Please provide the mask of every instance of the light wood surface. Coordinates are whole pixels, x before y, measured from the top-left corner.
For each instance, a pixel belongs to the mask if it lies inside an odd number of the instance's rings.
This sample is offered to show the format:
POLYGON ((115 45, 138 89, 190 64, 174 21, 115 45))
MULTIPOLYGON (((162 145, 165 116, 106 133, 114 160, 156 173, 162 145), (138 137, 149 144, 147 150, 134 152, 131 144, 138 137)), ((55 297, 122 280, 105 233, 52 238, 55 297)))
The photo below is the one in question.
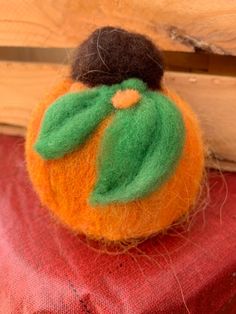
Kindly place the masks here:
POLYGON ((0 134, 4 134, 16 136, 23 136, 23 138, 26 134, 26 128, 24 127, 20 127, 12 125, 6 125, 8 124, 4 125, 0 124, 0 134))
POLYGON ((206 167, 210 168, 214 168, 214 169, 227 171, 232 172, 236 172, 236 161, 226 161, 217 159, 212 157, 213 158, 208 158, 206 161, 206 167))
MULTIPOLYGON (((219 159, 223 159, 225 162, 236 161, 236 130, 235 126, 236 116, 236 78, 230 77, 185 73, 171 72, 167 72, 165 78, 166 85, 174 90, 189 103, 197 114, 203 129, 205 141, 209 148, 209 151, 214 153, 219 159)), ((0 110, 0 123, 9 124, 21 127, 26 127, 32 110, 46 93, 50 92, 53 85, 68 74, 68 70, 66 66, 52 64, 0 62, 0 93, 1 97, 0 110)))
POLYGON ((186 73, 168 72, 166 76, 166 84, 176 91, 183 99, 185 99, 197 114, 201 124, 209 151, 214 153, 216 158, 225 162, 236 161, 236 81, 236 77, 228 77, 211 75, 207 75, 186 73))
POLYGON ((56 47, 73 47, 83 40, 89 33, 97 27, 104 25, 122 26, 130 30, 148 34, 165 50, 186 51, 202 50, 219 54, 236 54, 236 0, 207 0, 190 1, 186 0, 97 0, 90 1, 86 0, 59 0, 55 1, 49 0, 0 0, 0 45, 11 46, 56 47))
POLYGON ((28 63, 6 62, 0 62, 0 93, 1 97, 0 108, 0 123, 11 124, 24 127, 27 125, 30 114, 32 110, 46 93, 55 85, 57 81, 67 74, 67 68, 61 65, 50 64, 28 63))

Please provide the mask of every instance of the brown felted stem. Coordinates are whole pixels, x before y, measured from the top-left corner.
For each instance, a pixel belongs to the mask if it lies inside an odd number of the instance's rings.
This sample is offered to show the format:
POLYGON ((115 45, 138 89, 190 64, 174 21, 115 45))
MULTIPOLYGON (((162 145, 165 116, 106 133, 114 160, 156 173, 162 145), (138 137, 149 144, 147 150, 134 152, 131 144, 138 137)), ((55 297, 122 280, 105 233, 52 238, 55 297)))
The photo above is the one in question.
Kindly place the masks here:
POLYGON ((146 37, 142 35, 128 32, 120 28, 108 27, 104 27, 96 30, 77 48, 72 65, 72 71, 71 75, 74 80, 83 82, 91 87, 99 85, 110 85, 120 83, 129 78, 138 78, 147 83, 150 88, 159 89, 164 70, 162 57, 158 48, 146 37))

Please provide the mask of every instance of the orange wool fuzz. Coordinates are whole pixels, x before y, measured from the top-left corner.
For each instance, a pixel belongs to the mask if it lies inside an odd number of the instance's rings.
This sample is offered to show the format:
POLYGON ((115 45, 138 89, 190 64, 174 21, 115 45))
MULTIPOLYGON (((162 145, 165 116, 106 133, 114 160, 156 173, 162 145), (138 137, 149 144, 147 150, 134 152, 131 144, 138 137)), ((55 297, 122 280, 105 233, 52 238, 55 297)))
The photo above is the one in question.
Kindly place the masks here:
MULTIPOLYGON (((153 192, 144 198, 124 204, 115 204, 92 207, 87 201, 96 181, 96 161, 99 147, 105 129, 113 117, 106 118, 79 150, 66 155, 62 158, 54 160, 44 160, 34 151, 33 147, 39 132, 42 119, 45 111, 52 103, 56 99, 70 90, 73 83, 69 80, 61 83, 51 94, 47 99, 36 108, 29 126, 26 143, 26 156, 29 175, 38 194, 43 204, 48 207, 63 224, 78 234, 84 234, 93 239, 104 239, 108 241, 121 241, 129 239, 147 237, 165 229, 187 212, 195 203, 202 181, 204 165, 204 158, 203 145, 197 119, 188 106, 177 95, 164 88, 163 93, 170 97, 182 113, 186 129, 186 139, 182 157, 173 175, 161 188, 153 192)), ((76 89, 84 90, 85 86, 77 84, 76 89)))
POLYGON ((113 96, 112 101, 113 106, 117 109, 125 109, 137 104, 138 101, 140 100, 141 96, 137 90, 128 89, 126 90, 120 90, 113 96))
POLYGON ((84 85, 84 84, 80 82, 76 82, 72 84, 71 85, 69 91, 70 92, 77 92, 87 89, 84 85))

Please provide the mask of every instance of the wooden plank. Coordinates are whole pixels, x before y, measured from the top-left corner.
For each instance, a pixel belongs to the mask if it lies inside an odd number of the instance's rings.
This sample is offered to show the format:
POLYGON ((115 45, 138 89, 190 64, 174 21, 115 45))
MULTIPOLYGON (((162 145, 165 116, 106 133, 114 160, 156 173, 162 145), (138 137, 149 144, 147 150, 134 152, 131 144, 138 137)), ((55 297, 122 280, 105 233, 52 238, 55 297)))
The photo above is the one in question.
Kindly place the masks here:
POLYGON ((89 33, 97 27, 105 25, 113 25, 122 27, 149 35, 162 49, 176 51, 189 51, 200 50, 220 54, 236 54, 236 4, 235 0, 228 1, 222 0, 215 1, 211 0, 200 0, 196 1, 182 0, 141 0, 95 0, 91 1, 85 0, 59 0, 55 1, 49 0, 40 1, 36 0, 26 0, 22 1, 14 0, 0 0, 0 44, 7 46, 57 47, 73 47, 83 40, 89 33))
MULTIPOLYGON (((199 117, 204 132, 204 136, 206 143, 209 147, 210 152, 213 152, 218 160, 222 160, 226 163, 236 160, 236 133, 235 129, 236 113, 236 78, 230 77, 185 73, 171 72, 167 72, 165 78, 165 82, 167 86, 173 89, 190 104, 199 117)), ((33 63, 8 63, 0 62, 0 123, 5 123, 25 127, 29 119, 30 114, 32 110, 47 92, 49 92, 54 84, 68 73, 67 67, 61 65, 33 63)))
POLYGON ((4 134, 11 135, 15 136, 15 135, 19 136, 23 136, 24 137, 26 133, 26 128, 24 127, 20 127, 12 125, 2 124, 0 124, 0 134, 4 134))
POLYGON ((67 68, 61 65, 51 64, 23 63, 11 62, 0 62, 0 123, 5 123, 20 126, 26 126, 32 109, 41 99, 45 94, 49 92, 53 85, 67 73, 67 68))
POLYGON ((201 123, 205 140, 210 152, 214 153, 216 159, 227 162, 236 161, 236 131, 235 127, 236 115, 236 77, 229 77, 209 75, 172 72, 168 72, 166 76, 166 84, 173 89, 184 99, 188 102, 197 114, 201 123))
POLYGON ((206 165, 208 168, 212 168, 220 170, 228 171, 232 172, 236 172, 236 161, 228 161, 220 160, 216 158, 212 157, 208 157, 210 158, 207 158, 206 165))

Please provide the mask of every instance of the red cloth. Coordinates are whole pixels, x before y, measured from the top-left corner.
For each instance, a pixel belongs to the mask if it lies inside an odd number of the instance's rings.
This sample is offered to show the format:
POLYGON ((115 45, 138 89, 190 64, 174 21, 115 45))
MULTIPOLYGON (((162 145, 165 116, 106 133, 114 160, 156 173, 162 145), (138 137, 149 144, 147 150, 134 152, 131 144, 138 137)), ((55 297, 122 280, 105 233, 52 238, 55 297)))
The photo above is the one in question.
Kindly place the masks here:
POLYGON ((41 313, 74 313, 137 314, 160 313, 187 313, 187 308, 190 313, 236 313, 236 174, 225 173, 224 178, 214 171, 210 175, 210 192, 211 200, 208 206, 190 217, 191 224, 189 232, 186 227, 172 229, 167 235, 153 238, 140 245, 129 253, 115 256, 100 253, 88 247, 86 243, 54 221, 46 209, 42 208, 37 197, 33 191, 25 170, 24 151, 24 142, 22 138, 1 135, 0 140, 0 308, 0 313, 8 314, 41 313))

